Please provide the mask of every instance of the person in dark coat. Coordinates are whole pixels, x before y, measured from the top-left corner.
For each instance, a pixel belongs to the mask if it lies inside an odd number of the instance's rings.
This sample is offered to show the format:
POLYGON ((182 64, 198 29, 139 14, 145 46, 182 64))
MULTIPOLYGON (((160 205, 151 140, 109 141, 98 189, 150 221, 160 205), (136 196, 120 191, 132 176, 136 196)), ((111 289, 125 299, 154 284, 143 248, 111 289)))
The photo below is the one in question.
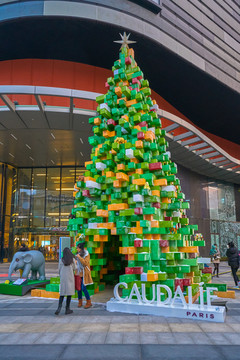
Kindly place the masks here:
POLYGON ((29 251, 29 250, 28 246, 24 243, 22 243, 20 249, 17 251, 22 252, 29 251))
POLYGON ((231 267, 232 273, 235 283, 236 286, 239 286, 239 279, 237 275, 237 271, 239 267, 239 252, 237 248, 235 246, 233 242, 229 242, 231 243, 228 243, 228 248, 226 254, 226 255, 228 258, 228 265, 231 267))

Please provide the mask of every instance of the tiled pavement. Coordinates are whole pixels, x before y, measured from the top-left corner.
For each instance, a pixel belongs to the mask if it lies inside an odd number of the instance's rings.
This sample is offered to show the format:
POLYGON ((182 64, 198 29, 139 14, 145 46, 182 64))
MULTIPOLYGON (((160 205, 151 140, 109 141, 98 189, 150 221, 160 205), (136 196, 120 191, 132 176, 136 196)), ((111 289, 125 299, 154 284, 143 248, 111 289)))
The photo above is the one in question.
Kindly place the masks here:
MULTIPOLYGON (((97 303, 90 309, 86 310, 77 308, 77 301, 72 301, 73 314, 65 316, 64 309, 59 317, 54 315, 57 305, 57 300, 31 298, 30 296, 18 297, 0 296, 0 360, 41 359, 63 359, 106 360, 110 359, 119 360, 132 359, 136 360, 175 359, 203 359, 203 358, 220 360, 225 359, 240 359, 240 295, 238 291, 237 299, 228 301, 228 310, 225 323, 213 323, 180 319, 116 313, 108 313, 102 303, 105 296, 101 295, 94 299, 97 303)), ((232 282, 231 277, 227 274, 215 280, 220 282, 224 276, 224 282, 232 282)))
POLYGON ((212 323, 188 320, 138 315, 129 315, 117 313, 110 313, 106 311, 104 305, 94 304, 93 308, 86 310, 77 308, 77 301, 72 302, 73 315, 65 316, 63 308, 61 316, 53 315, 57 305, 57 300, 43 299, 36 299, 28 297, 10 299, 3 296, 0 302, 0 359, 7 359, 97 359, 168 359, 202 359, 204 354, 210 359, 240 359, 240 304, 237 299, 230 302, 225 323, 212 323))

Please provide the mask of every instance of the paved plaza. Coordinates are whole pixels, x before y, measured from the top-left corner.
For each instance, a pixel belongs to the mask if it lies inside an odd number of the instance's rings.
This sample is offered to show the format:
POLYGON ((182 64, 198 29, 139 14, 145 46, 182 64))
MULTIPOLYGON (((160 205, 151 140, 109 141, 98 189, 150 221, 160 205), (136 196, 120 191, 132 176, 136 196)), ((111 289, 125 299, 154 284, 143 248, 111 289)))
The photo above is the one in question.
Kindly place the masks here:
MULTIPOLYGON (((129 359, 139 360, 152 359, 202 359, 206 357, 210 359, 240 359, 240 292, 236 289, 236 299, 228 299, 227 305, 228 309, 225 323, 213 323, 173 318, 157 317, 142 315, 134 315, 106 312, 105 303, 112 295, 112 289, 108 289, 104 292, 93 296, 93 307, 87 310, 77 308, 77 301, 73 299, 71 307, 74 311, 72 315, 64 315, 64 308, 59 316, 54 315, 57 305, 57 300, 38 298, 33 298, 28 294, 23 297, 0 295, 0 358, 12 360, 25 359, 102 359, 106 360, 111 359, 120 360, 129 359)), ((213 282, 226 282, 229 286, 234 284, 229 272, 229 268, 225 263, 220 265, 223 273, 219 278, 214 278, 213 282)), ((47 275, 53 276, 56 272, 57 264, 47 264, 47 275)), ((4 276, 7 265, 3 263, 0 267, 0 281, 4 281, 4 276)))

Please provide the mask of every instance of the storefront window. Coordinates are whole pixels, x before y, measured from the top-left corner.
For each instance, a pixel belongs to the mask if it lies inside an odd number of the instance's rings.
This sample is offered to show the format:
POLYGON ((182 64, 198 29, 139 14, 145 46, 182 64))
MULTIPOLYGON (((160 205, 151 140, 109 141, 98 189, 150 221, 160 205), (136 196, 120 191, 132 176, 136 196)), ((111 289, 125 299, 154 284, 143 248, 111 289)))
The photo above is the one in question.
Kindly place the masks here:
POLYGON ((0 162, 0 217, 1 215, 2 201, 2 192, 3 194, 2 187, 2 176, 3 166, 0 162))
POLYGON ((45 226, 48 227, 54 227, 59 226, 60 220, 60 193, 61 183, 60 172, 60 168, 48 168, 47 171, 47 179, 46 200, 46 221, 45 226))
POLYGON ((236 221, 236 210, 235 205, 234 186, 222 183, 214 182, 209 182, 209 203, 210 217, 211 219, 220 220, 236 221))
POLYGON ((32 191, 32 226, 35 227, 44 227, 45 204, 45 200, 46 180, 46 168, 42 168, 44 169, 33 169, 33 173, 32 180, 33 184, 32 191))
MULTIPOLYGON (((67 226, 70 214, 74 203, 73 192, 74 184, 79 175, 83 174, 85 170, 82 168, 69 167, 57 168, 34 168, 18 169, 17 175, 8 167, 9 180, 7 186, 8 191, 5 203, 5 219, 4 248, 7 248, 11 236, 12 251, 16 252, 24 242, 29 248, 42 251, 46 259, 50 261, 56 261, 58 257, 59 240, 60 236, 68 236, 67 226), (12 228, 14 233, 12 235, 12 228)), ((0 190, 2 187, 2 170, 0 173, 0 190)))
POLYGON ((61 209, 60 226, 67 226, 67 225, 69 218, 73 205, 73 191, 75 180, 75 168, 62 168, 61 193, 61 209))
POLYGON ((4 164, 0 164, 0 170, 1 168, 0 175, 0 261, 7 261, 9 257, 13 251, 13 216, 12 218, 13 210, 13 194, 15 193, 16 181, 16 169, 9 165, 4 164))
MULTIPOLYGON (((3 204, 3 164, 0 163, 0 220, 2 224, 2 220, 3 208, 2 210, 3 204)), ((1 225, 0 227, 0 238, 1 236, 1 231, 2 233, 1 225)))
POLYGON ((18 199, 17 208, 15 212, 16 216, 16 227, 27 228, 29 227, 30 211, 31 188, 32 169, 19 169, 18 172, 18 190, 17 188, 18 195, 18 199))

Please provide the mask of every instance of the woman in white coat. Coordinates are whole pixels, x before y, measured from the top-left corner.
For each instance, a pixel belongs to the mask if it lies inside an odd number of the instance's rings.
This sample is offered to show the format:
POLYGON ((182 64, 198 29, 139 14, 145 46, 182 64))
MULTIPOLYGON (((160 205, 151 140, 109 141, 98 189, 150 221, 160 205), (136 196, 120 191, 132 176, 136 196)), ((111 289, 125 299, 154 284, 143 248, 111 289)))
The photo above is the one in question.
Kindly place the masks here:
POLYGON ((66 247, 63 251, 63 256, 60 262, 59 263, 60 285, 60 296, 59 301, 58 308, 55 313, 57 316, 60 312, 62 307, 63 299, 64 301, 64 296, 67 296, 66 305, 66 309, 65 314, 70 314, 74 312, 70 309, 71 296, 75 294, 75 289, 74 272, 76 269, 76 264, 70 249, 66 247))

